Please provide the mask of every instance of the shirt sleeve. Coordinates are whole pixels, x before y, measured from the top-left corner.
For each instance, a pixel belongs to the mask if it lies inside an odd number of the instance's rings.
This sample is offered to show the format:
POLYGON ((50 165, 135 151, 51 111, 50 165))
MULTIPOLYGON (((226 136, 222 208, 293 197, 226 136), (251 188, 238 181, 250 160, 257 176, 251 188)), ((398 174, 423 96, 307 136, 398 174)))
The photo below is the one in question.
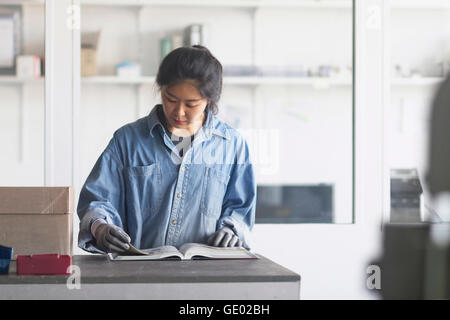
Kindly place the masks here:
POLYGON ((123 170, 123 166, 115 151, 115 141, 113 137, 108 145, 95 164, 80 192, 80 196, 77 208, 77 213, 80 219, 80 225, 78 239, 78 246, 86 251, 103 253, 95 247, 95 239, 91 232, 92 223, 99 219, 106 221, 106 223, 113 224, 123 228, 123 224, 125 208, 123 170))
POLYGON ((238 153, 237 161, 232 170, 224 198, 221 217, 218 222, 219 229, 225 226, 230 227, 243 243, 244 248, 250 249, 250 233, 254 225, 255 216, 256 194, 256 186, 253 165, 250 161, 249 152, 247 144, 244 140, 238 153))

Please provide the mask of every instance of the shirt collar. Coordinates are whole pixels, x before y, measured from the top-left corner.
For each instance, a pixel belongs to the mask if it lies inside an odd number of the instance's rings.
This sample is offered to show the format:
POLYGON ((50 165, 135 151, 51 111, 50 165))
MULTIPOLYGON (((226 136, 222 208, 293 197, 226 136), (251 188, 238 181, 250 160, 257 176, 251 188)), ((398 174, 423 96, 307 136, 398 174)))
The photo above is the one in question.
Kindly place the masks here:
MULTIPOLYGON (((201 129, 204 133, 207 139, 211 138, 212 134, 222 137, 226 139, 230 139, 230 134, 225 126, 209 109, 205 109, 207 115, 205 123, 201 129)), ((155 127, 160 126, 163 131, 163 125, 160 120, 157 113, 157 109, 163 106, 159 104, 152 109, 150 113, 147 117, 147 121, 151 137, 154 137, 153 132, 155 127)))

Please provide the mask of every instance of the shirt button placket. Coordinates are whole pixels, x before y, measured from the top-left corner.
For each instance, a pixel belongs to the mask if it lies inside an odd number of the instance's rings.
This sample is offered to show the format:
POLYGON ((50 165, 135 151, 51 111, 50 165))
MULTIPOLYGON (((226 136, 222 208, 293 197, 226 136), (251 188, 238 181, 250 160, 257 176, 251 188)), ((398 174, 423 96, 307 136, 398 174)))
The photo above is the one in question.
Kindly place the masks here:
MULTIPOLYGON (((179 200, 177 205, 172 212, 172 217, 170 230, 169 232, 171 236, 171 241, 169 242, 173 243, 177 241, 176 236, 176 229, 179 224, 179 222, 177 218, 177 212, 179 212, 181 197, 182 199, 183 195, 182 192, 177 192, 176 196, 179 200)), ((182 164, 180 168, 182 175, 181 173, 179 181, 181 182, 181 187, 183 184, 184 178, 184 174, 186 170, 186 167, 182 164)))

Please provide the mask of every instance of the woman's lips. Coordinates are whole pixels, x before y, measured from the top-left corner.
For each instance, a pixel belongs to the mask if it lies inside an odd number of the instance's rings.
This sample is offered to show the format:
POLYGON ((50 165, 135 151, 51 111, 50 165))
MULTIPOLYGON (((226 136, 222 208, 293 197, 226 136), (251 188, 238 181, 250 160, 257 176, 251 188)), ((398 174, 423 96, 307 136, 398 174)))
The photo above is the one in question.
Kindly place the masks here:
POLYGON ((180 124, 184 124, 186 121, 173 120, 176 122, 174 123, 180 124))

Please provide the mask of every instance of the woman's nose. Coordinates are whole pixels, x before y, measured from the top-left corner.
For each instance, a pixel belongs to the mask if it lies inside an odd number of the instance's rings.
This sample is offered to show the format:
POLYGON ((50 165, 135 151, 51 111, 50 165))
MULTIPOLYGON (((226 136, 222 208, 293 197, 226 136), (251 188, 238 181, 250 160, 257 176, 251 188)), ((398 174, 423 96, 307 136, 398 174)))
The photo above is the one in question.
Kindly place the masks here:
POLYGON ((183 102, 179 102, 177 105, 176 110, 175 110, 177 115, 181 117, 184 117, 185 114, 184 107, 185 109, 184 104, 183 102))

